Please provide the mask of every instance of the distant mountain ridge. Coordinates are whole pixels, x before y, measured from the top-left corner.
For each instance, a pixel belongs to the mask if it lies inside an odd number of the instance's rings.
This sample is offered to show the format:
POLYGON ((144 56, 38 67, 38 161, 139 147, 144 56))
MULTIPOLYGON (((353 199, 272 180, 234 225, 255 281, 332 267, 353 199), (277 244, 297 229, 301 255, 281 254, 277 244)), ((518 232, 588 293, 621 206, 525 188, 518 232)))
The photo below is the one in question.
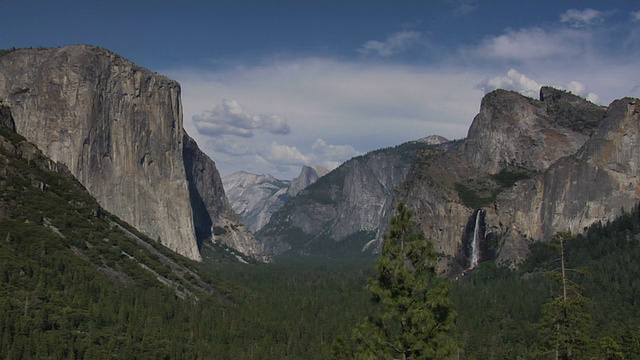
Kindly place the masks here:
POLYGON ((302 191, 295 197, 291 199, 279 210, 273 214, 269 223, 256 233, 257 238, 264 244, 266 250, 275 257, 286 252, 300 255, 323 256, 359 256, 364 245, 380 236, 381 224, 388 222, 389 213, 392 208, 393 191, 405 178, 415 154, 418 150, 429 147, 448 146, 446 142, 440 145, 431 145, 423 141, 413 141, 391 148, 381 149, 359 156, 347 161, 302 191))
POLYGON ((271 175, 259 175, 240 171, 227 176, 222 179, 229 201, 234 211, 238 213, 243 223, 254 233, 261 229, 269 220, 272 214, 281 208, 288 199, 296 195, 303 189, 312 184, 329 171, 321 166, 306 166, 302 167, 300 175, 292 180, 279 180, 271 175))

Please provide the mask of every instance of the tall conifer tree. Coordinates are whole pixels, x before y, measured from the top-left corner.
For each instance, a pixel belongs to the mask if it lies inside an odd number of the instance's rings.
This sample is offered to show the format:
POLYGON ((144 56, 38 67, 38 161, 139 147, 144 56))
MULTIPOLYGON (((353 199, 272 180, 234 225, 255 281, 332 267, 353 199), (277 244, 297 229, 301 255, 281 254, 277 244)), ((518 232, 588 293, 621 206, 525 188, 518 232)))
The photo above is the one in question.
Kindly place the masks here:
POLYGON ((558 242, 558 247, 561 257, 561 263, 558 271, 547 272, 560 286, 562 291, 560 295, 552 299, 544 305, 539 330, 541 341, 539 352, 543 355, 552 355, 554 359, 562 360, 581 359, 594 351, 591 335, 593 320, 587 309, 590 304, 590 300, 579 293, 580 287, 568 279, 568 271, 583 272, 573 269, 567 269, 566 264, 565 242, 574 238, 571 234, 561 232, 554 235, 554 240, 558 242))
POLYGON ((392 218, 390 228, 385 236, 381 255, 377 263, 378 278, 370 279, 367 289, 372 293, 373 301, 381 305, 379 312, 369 318, 363 323, 357 326, 354 332, 356 358, 373 359, 451 359, 457 352, 457 345, 453 334, 456 314, 449 296, 450 285, 448 279, 438 277, 436 269, 437 259, 432 243, 425 240, 424 233, 418 230, 412 219, 412 213, 401 203, 397 208, 397 216, 392 218))

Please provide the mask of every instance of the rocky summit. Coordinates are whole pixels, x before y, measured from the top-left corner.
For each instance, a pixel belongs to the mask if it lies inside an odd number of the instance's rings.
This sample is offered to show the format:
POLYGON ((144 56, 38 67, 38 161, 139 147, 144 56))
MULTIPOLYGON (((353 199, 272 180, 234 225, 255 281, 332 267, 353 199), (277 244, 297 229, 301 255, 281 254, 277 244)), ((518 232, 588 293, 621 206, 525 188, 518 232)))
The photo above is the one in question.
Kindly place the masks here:
POLYGON ((558 231, 584 232, 593 223, 610 221, 626 210, 631 210, 640 200, 640 184, 638 177, 640 136, 639 101, 631 98, 617 100, 608 106, 599 106, 568 92, 543 86, 538 100, 511 91, 497 90, 486 95, 465 139, 457 141, 444 141, 437 137, 430 137, 393 148, 380 150, 352 159, 304 190, 272 216, 270 221, 257 235, 271 254, 290 252, 305 255, 335 255, 359 251, 373 239, 381 241, 393 204, 403 202, 414 212, 417 223, 434 243, 436 250, 449 258, 447 268, 454 272, 468 271, 484 260, 494 259, 503 264, 516 264, 526 257, 530 242, 548 240, 558 231))
POLYGON ((286 252, 300 255, 319 256, 353 256, 361 253, 366 244, 379 237, 380 224, 388 222, 390 209, 393 205, 393 190, 404 180, 409 169, 414 155, 418 150, 432 145, 420 141, 408 143, 392 148, 378 150, 349 160, 314 183, 301 191, 296 196, 285 203, 283 207, 272 215, 270 220, 256 235, 271 255, 279 255, 286 252))
POLYGON ((226 200, 218 173, 212 160, 201 152, 183 129, 180 87, 177 82, 143 68, 105 49, 89 46, 71 46, 55 49, 28 49, 12 51, 0 57, 0 100, 11 109, 17 132, 39 147, 52 160, 65 164, 71 172, 106 209, 178 253, 195 260, 201 260, 199 249, 203 242, 213 240, 236 248, 247 255, 263 260, 267 259, 261 246, 240 222, 226 200))
POLYGON ((500 263, 515 264, 526 257, 530 241, 547 241, 558 231, 584 232, 592 223, 612 221, 624 209, 630 210, 640 199, 639 184, 636 176, 639 120, 634 99, 617 100, 608 107, 601 107, 564 91, 543 86, 538 101, 513 92, 498 90, 486 95, 469 131, 468 136, 456 151, 423 151, 418 154, 404 183, 396 189, 395 201, 405 202, 416 211, 420 225, 439 251, 452 258, 450 268, 465 270, 471 268, 470 257, 473 246, 480 246, 482 259, 496 258, 500 263), (477 236, 476 227, 480 227, 481 244, 471 244, 477 236))
POLYGON ((306 166, 302 167, 300 175, 292 180, 280 180, 270 175, 259 175, 240 171, 227 176, 222 179, 228 197, 232 207, 239 215, 242 221, 251 232, 256 232, 268 223, 272 214, 281 208, 288 199, 296 195, 303 189, 317 181, 320 177, 328 173, 327 169, 321 166, 306 166))

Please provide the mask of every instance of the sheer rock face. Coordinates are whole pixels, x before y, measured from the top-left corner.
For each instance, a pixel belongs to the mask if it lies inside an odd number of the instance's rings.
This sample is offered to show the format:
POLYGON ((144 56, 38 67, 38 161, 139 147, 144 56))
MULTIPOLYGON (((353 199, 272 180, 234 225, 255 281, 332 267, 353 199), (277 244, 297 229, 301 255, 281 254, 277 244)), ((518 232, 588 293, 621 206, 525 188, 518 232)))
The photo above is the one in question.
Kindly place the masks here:
POLYGON ((497 90, 488 94, 483 98, 480 111, 471 125, 462 153, 463 157, 482 171, 495 174, 506 168, 518 168, 534 171, 542 171, 562 157, 574 154, 592 134, 599 121, 604 115, 605 109, 569 93, 544 86, 541 90, 541 100, 530 99, 517 93, 504 90, 497 90))
POLYGON ((416 147, 427 146, 411 144, 408 149, 402 148, 379 150, 350 160, 321 178, 313 184, 301 191, 272 216, 270 221, 256 235, 272 255, 277 255, 291 249, 304 254, 315 255, 312 250, 308 250, 305 246, 337 247, 346 242, 359 241, 359 246, 374 238, 392 206, 394 188, 404 180, 410 165, 416 147), (305 244, 294 244, 304 238, 305 244))
POLYGON ((469 137, 460 148, 442 152, 424 151, 417 155, 405 182, 396 189, 395 202, 401 201, 416 212, 417 222, 439 251, 453 257, 459 256, 464 250, 464 228, 468 228, 476 208, 463 199, 457 185, 464 184, 478 197, 484 199, 479 207, 485 211, 484 221, 487 234, 502 236, 497 256, 500 263, 520 262, 527 254, 530 241, 547 241, 557 231, 583 232, 589 226, 599 221, 608 221, 619 215, 622 208, 631 209, 640 199, 640 183, 637 176, 640 163, 640 101, 629 98, 615 101, 607 108, 600 107, 565 92, 549 88, 542 88, 540 101, 529 99, 515 93, 499 90, 486 96, 469 132, 469 137), (505 187, 495 175, 507 169, 527 172, 530 177, 505 187))
POLYGON ((299 192, 310 185, 314 183, 321 177, 327 174, 329 170, 322 166, 317 165, 311 166, 306 166, 306 165, 302 167, 301 172, 298 177, 294 178, 291 182, 287 190, 288 195, 292 196, 296 196, 299 192))
POLYGON ((414 214, 414 220, 424 232, 427 238, 433 241, 435 250, 440 253, 454 256, 460 249, 469 219, 473 216, 474 210, 462 204, 454 184, 464 181, 472 180, 491 181, 487 175, 479 172, 470 164, 453 152, 429 150, 425 150, 417 154, 405 181, 396 188, 394 201, 404 203, 414 214))
POLYGON ((287 189, 290 183, 289 181, 279 180, 270 175, 258 175, 241 171, 232 174, 223 178, 223 183, 230 202, 233 208, 238 214, 250 231, 255 232, 262 228, 269 220, 272 214, 283 206, 288 198, 287 189))
POLYGON ((548 240, 556 231, 570 231, 581 234, 589 226, 600 221, 605 222, 613 219, 621 214, 622 209, 630 210, 640 199, 640 181, 637 174, 640 163, 640 100, 626 98, 612 102, 605 116, 592 136, 574 155, 559 160, 542 173, 531 179, 519 182, 514 187, 499 195, 488 220, 495 231, 508 234, 507 241, 516 250, 508 248, 500 254, 503 259, 520 258, 524 255, 521 250, 525 239, 536 240, 548 240))
POLYGON ((199 149, 195 141, 185 134, 183 155, 189 187, 189 191, 194 217, 195 230, 198 239, 211 239, 216 242, 226 245, 244 254, 261 261, 270 261, 269 257, 265 255, 263 247, 257 241, 250 231, 240 222, 239 218, 230 205, 224 190, 223 183, 213 161, 199 149))
MULTIPOLYGON (((201 260, 195 230, 202 222, 195 223, 183 150, 187 137, 182 126, 182 111, 179 83, 140 67, 121 57, 103 49, 89 46, 71 46, 58 49, 36 50, 18 50, 0 57, 0 97, 12 110, 17 132, 38 146, 51 159, 65 164, 73 174, 106 209, 175 251, 194 260, 201 260)), ((191 161, 192 165, 217 173, 210 159, 202 157, 191 161)), ((215 195, 200 193, 203 202, 215 201, 225 194, 214 191, 215 195)), ((218 212, 209 215, 212 219, 229 214, 222 204, 218 212)), ((196 188, 208 187, 206 176, 201 179, 196 177, 196 188)), ((208 210, 217 206, 205 205, 208 210)))

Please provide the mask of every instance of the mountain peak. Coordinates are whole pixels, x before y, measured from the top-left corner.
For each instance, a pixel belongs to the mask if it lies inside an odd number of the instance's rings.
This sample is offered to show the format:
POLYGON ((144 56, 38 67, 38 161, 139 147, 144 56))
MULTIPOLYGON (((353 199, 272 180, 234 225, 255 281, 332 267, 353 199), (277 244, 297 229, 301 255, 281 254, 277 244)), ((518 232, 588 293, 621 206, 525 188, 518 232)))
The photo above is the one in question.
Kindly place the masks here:
POLYGON ((263 227, 270 219, 272 214, 281 208, 288 199, 296 195, 303 189, 312 184, 330 171, 324 167, 317 165, 304 165, 301 169, 300 175, 291 181, 277 179, 271 175, 260 175, 239 171, 227 176, 222 179, 227 195, 232 206, 249 230, 255 233, 263 227))
POLYGON ((485 169, 490 173, 494 174, 508 168, 521 168, 532 171, 539 171, 545 169, 558 159, 576 152, 590 136, 604 115, 605 109, 568 92, 544 86, 541 90, 541 100, 532 99, 512 91, 496 90, 486 95, 482 101, 480 111, 473 121, 463 148, 463 155, 469 162, 485 169))

